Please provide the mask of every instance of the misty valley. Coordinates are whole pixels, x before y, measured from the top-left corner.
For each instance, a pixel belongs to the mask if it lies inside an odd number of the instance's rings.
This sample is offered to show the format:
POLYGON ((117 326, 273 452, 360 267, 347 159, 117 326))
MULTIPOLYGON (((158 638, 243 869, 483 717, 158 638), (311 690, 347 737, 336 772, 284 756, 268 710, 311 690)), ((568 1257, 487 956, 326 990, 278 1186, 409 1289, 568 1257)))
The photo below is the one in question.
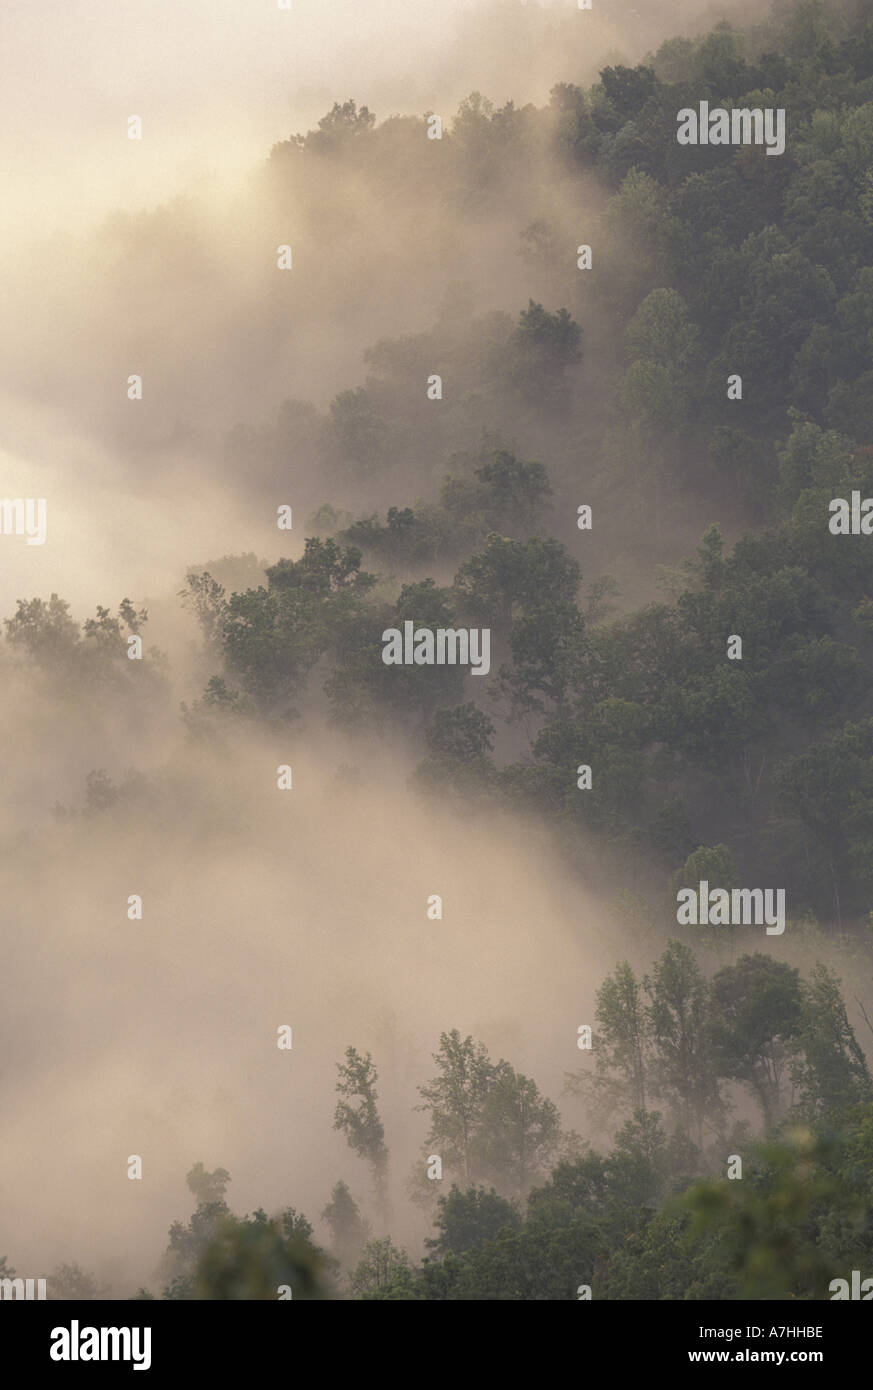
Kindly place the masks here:
POLYGON ((288 1337, 287 1323, 207 1322, 210 1304, 315 1302, 404 1301, 578 1301, 589 1338, 628 1358, 728 1356, 732 1362, 821 1360, 833 1379, 860 1323, 830 1321, 824 1305, 873 1295, 873 0, 689 0, 637 10, 618 0, 468 0, 409 7, 398 0, 124 7, 94 0, 53 17, 38 3, 0 18, 9 69, 0 98, 8 178, 0 229, 7 311, 0 349, 0 733, 3 1058, 0 1139, 0 1302, 32 1301, 34 1362, 110 1362, 163 1373, 172 1335, 189 1339, 173 1368, 210 1373, 210 1357, 288 1337))

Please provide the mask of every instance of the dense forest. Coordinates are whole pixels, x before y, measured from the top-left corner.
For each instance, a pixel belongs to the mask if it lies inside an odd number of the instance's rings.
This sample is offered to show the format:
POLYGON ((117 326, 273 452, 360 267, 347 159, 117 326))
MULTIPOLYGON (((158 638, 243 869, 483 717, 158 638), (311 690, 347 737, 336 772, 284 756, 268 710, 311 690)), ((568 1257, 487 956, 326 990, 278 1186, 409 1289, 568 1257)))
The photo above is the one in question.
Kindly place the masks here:
MULTIPOLYGON (((870 1268, 873 1083, 834 975, 819 963, 806 981, 792 967, 759 953, 742 956, 706 981, 690 947, 674 939, 642 980, 623 962, 597 992, 596 1069, 568 1074, 567 1083, 602 1117, 626 1116, 605 1155, 562 1130, 558 1108, 504 1059, 493 1062, 483 1045, 454 1031, 441 1037, 434 1078, 418 1088, 430 1122, 425 1147, 440 1156, 448 1193, 437 1197, 426 1257, 417 1265, 386 1235, 376 1237, 344 1181, 337 1182, 321 1215, 330 1233, 329 1251, 318 1248, 310 1222, 291 1207, 270 1221, 263 1210, 238 1220, 224 1201, 229 1173, 194 1167, 187 1178, 198 1204, 187 1225, 173 1223, 165 1259, 166 1298, 245 1298, 350 1296, 367 1299, 488 1300, 818 1298, 849 1268, 870 1268), (725 1092, 733 1082, 755 1099, 755 1121, 737 1121, 725 1092)), ((388 1160, 372 1058, 349 1048, 339 1073, 335 1126, 369 1167, 378 1230, 390 1223, 385 1194, 388 1160)), ((419 1189, 435 1174, 430 1152, 419 1167, 419 1189)))
MULTIPOLYGON (((290 854, 286 895, 297 904, 308 853, 301 821, 268 830, 258 792, 286 763, 340 866, 340 826, 376 863, 384 885, 409 848, 365 798, 380 787, 417 826, 448 816, 474 855, 478 834, 543 836, 568 894, 589 894, 569 929, 583 941, 591 916, 601 923, 579 1018, 560 1015, 567 1046, 542 1063, 548 1084, 516 1069, 499 1002, 474 1029, 440 992, 441 1021, 415 1054, 388 1068, 370 1025, 335 1024, 346 1053, 324 1055, 316 1131, 345 1140, 349 1163, 305 1214, 290 1161, 281 1211, 270 1191, 244 1216, 231 1207, 217 1128, 186 1173, 195 1210, 172 1224, 161 1263, 148 1277, 94 1273, 87 1251, 59 1263, 48 1283, 52 1298, 484 1300, 832 1298, 833 1280, 873 1276, 873 566, 868 533, 832 526, 835 500, 873 497, 873 1, 784 0, 761 20, 668 39, 638 65, 607 64, 593 86, 558 81, 547 105, 496 105, 474 91, 455 113, 377 116, 354 98, 337 101, 313 131, 278 142, 252 180, 251 197, 266 228, 287 227, 294 269, 269 268, 260 331, 278 345, 292 310, 311 331, 321 294, 348 298, 350 338, 389 304, 395 324, 415 276, 430 275, 437 307, 364 348, 362 372, 326 401, 283 390, 279 407, 221 427, 211 467, 247 517, 268 515, 260 548, 211 557, 205 525, 173 602, 126 598, 80 622, 62 596, 20 598, 7 617, 0 663, 10 699, 50 748, 59 717, 68 722, 67 777, 10 772, 34 823, 2 818, 5 857, 36 866, 44 852, 69 861, 77 912, 89 916, 83 880, 99 861, 119 898, 141 890, 128 867, 133 846, 191 856, 201 825, 218 863, 257 875, 290 854), (677 143, 677 111, 709 106, 785 109, 786 150, 677 143), (487 680, 461 665, 385 664, 384 633, 487 627, 492 645, 487 680), (676 895, 701 886, 782 891, 784 927, 681 923, 676 895)), ((96 257, 115 276, 128 247, 160 245, 174 275, 195 262, 200 235, 184 203, 106 225, 96 257)), ((213 946, 205 929, 186 948, 206 998, 213 946)), ((533 894, 521 909, 526 941, 552 952, 533 894)), ((221 867, 197 884, 213 912, 227 890, 221 867)), ((264 910, 267 890, 240 890, 239 922, 264 910)), ((551 1007, 538 985, 525 1024, 536 1036, 551 1007)), ((378 893, 360 887, 362 934, 381 912, 378 893)), ((180 416, 173 447, 201 449, 204 437, 180 416)), ((22 1264, 0 1227, 0 1278, 22 1264)), ((499 948, 468 966, 500 979, 499 948)), ((363 1012, 375 1019, 380 1001, 377 961, 363 1012)), ((256 981, 273 973, 259 942, 250 963, 256 981)), ((465 932, 491 909, 472 894, 465 932)), ((333 876, 319 864, 305 909, 333 876)), ((243 1033, 230 1002, 220 1008, 234 1039, 243 1033)), ((374 957, 394 949, 372 926, 374 957)), ((120 411, 106 437, 123 439, 120 411)))
POLYGON ((323 698, 333 719, 358 728, 407 727, 422 749, 421 780, 466 804, 475 793, 536 805, 567 828, 592 827, 626 858, 652 857, 669 877, 702 842, 730 853, 721 876, 786 885, 794 917, 810 913, 836 928, 869 912, 871 705, 871 563, 864 536, 834 536, 828 529, 830 499, 872 490, 873 258, 873 33, 868 18, 838 26, 820 5, 800 5, 783 28, 738 35, 725 22, 701 41, 669 40, 645 67, 605 69, 593 91, 558 85, 547 110, 494 108, 474 94, 441 143, 437 175, 418 158, 422 122, 399 118, 380 125, 353 101, 335 107, 315 131, 273 149, 268 174, 276 199, 295 198, 312 162, 354 165, 376 189, 401 168, 423 197, 471 210, 505 174, 534 181, 542 150, 561 161, 566 184, 595 175, 609 198, 591 238, 593 269, 577 271, 572 226, 541 218, 523 229, 520 248, 544 297, 508 312, 469 317, 462 289, 430 332, 378 343, 368 350, 366 384, 337 394, 324 417, 309 402, 285 401, 274 429, 235 428, 227 441, 239 468, 257 473, 308 460, 328 497, 310 518, 304 555, 268 567, 265 584, 226 594, 215 576, 191 575, 187 593, 223 660, 197 712, 282 719, 323 698), (603 561, 626 546, 640 561, 685 490, 750 524, 730 547, 715 523, 664 580, 669 597, 609 621, 619 585, 603 561), (429 627, 490 622, 500 691, 484 711, 459 670, 397 672, 381 663, 381 631, 410 619, 429 627), (678 147, 675 112, 696 101, 786 108, 792 137, 785 157, 770 160, 761 148, 678 147), (589 393, 574 393, 574 367, 592 351, 605 398, 596 448, 590 448, 589 393), (383 512, 347 517, 345 503, 374 478, 399 498, 383 512), (429 495, 408 499, 408 460, 432 472, 429 495), (445 362, 445 399, 430 401, 424 383, 445 362), (591 793, 579 796, 573 769, 592 766, 591 793), (729 635, 742 636, 742 662, 725 659, 729 635), (495 710, 509 755, 495 760, 495 710), (534 460, 540 419, 550 464, 534 460), (577 500, 591 510, 590 531, 577 528, 577 500), (731 375, 742 377, 742 400, 728 399, 731 375), (599 323, 595 343, 585 345, 588 313, 599 323), (605 350, 605 321, 624 329, 605 350), (596 573, 581 602, 580 581, 596 573))

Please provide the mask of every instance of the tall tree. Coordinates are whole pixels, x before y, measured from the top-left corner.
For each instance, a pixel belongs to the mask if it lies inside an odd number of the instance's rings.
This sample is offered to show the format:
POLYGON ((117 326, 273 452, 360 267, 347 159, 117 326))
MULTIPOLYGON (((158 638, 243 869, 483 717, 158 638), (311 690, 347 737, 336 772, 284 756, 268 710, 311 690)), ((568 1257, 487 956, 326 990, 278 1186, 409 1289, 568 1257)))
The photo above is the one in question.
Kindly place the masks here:
POLYGON ((830 1114, 836 1113, 859 1101, 871 1099, 873 1085, 866 1059, 849 1020, 839 981, 835 974, 819 960, 813 968, 809 979, 802 983, 802 1015, 798 1041, 803 1053, 795 1065, 793 1080, 800 1090, 802 1104, 808 1111, 830 1114))
POLYGON ((518 1230, 522 1223, 517 1208, 493 1189, 472 1188, 464 1192, 454 1183, 448 1195, 439 1197, 434 1224, 438 1233, 435 1237, 426 1239, 425 1245, 438 1259, 450 1254, 460 1255, 494 1238, 503 1230, 518 1230))
POLYGON ((649 1036, 650 1028, 640 982, 629 963, 621 962, 599 989, 596 998, 594 1044, 595 1074, 575 1074, 567 1078, 567 1091, 592 1098, 603 1113, 615 1114, 616 1109, 633 1112, 646 1110, 649 1036))
POLYGON ((350 1269, 357 1263, 371 1233, 368 1225, 362 1218, 358 1207, 346 1183, 341 1180, 334 1185, 330 1200, 321 1213, 331 1232, 331 1246, 334 1254, 342 1267, 350 1269))
POLYGON ((742 1082, 750 1088, 760 1104, 765 1125, 768 1129, 781 1118, 788 1100, 791 1062, 797 1051, 798 1036, 803 1024, 803 1002, 798 971, 784 962, 757 953, 742 956, 737 962, 718 971, 712 982, 712 994, 715 1012, 710 1027, 716 1061, 721 1075, 742 1082))
POLYGON ((541 1095, 534 1081, 516 1072, 508 1062, 501 1060, 496 1065, 482 1108, 479 1136, 475 1145, 478 1159, 486 1173, 513 1196, 520 1196, 526 1193, 532 1181, 547 1171, 560 1139, 560 1115, 552 1101, 541 1095))
POLYGON ((460 1175, 467 1187, 472 1186, 477 1178, 477 1153, 476 1146, 487 1096, 495 1077, 496 1070, 483 1044, 474 1042, 471 1035, 462 1040, 458 1029, 441 1033, 439 1051, 433 1055, 438 1074, 432 1081, 417 1088, 425 1103, 418 1108, 430 1114, 430 1124, 426 1146, 441 1157, 444 1167, 460 1175))
POLYGON ((345 1133, 348 1144, 357 1154, 370 1164, 378 1203, 384 1214, 387 1202, 388 1152, 384 1139, 384 1129, 378 1113, 376 1085, 378 1074, 369 1051, 362 1056, 354 1047, 348 1047, 345 1054, 346 1062, 337 1065, 339 1078, 335 1088, 341 1097, 335 1108, 334 1128, 345 1133))
POLYGON ((720 1116, 722 1107, 708 1026, 709 989, 690 947, 673 939, 654 965, 651 977, 644 977, 643 985, 650 1002, 645 1009, 651 1037, 653 1092, 671 1102, 683 1130, 701 1144, 705 1119, 720 1116))
POLYGON ((395 1245, 389 1237, 368 1241, 360 1260, 350 1277, 351 1288, 359 1299, 378 1299, 390 1296, 389 1291, 396 1283, 406 1284, 411 1278, 410 1262, 406 1252, 395 1245))

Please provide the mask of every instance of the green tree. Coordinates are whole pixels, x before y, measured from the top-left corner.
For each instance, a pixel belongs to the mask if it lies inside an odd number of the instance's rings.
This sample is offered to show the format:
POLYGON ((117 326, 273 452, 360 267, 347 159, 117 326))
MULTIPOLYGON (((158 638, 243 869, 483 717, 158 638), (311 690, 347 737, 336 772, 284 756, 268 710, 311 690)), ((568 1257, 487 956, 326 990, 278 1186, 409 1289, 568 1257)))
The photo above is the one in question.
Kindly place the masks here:
POLYGON ((377 118, 365 105, 358 108, 355 100, 349 99, 341 104, 335 101, 331 111, 319 120, 317 131, 310 131, 305 138, 305 148, 322 155, 333 154, 348 146, 349 142, 367 135, 373 130, 377 118))
POLYGON ((473 702, 451 709, 438 709, 425 733, 427 756, 417 767, 413 776, 413 784, 430 791, 437 790, 444 793, 451 788, 462 806, 476 802, 478 793, 485 791, 492 783, 494 770, 490 755, 493 750, 492 737, 495 731, 492 721, 473 702))
POLYGON ((643 986, 650 1001, 646 1008, 651 1050, 652 1093, 669 1101, 682 1128, 701 1145, 705 1120, 718 1120, 723 1112, 708 1027, 709 989, 690 947, 673 939, 654 965, 651 977, 644 977, 643 986))
POLYGON ((324 1257, 304 1232, 311 1229, 306 1222, 302 1231, 282 1218, 270 1220, 263 1211, 257 1211, 253 1217, 240 1221, 228 1216, 222 1218, 215 1233, 198 1259, 192 1282, 192 1296, 198 1299, 221 1300, 270 1301, 290 1297, 295 1301, 328 1298, 327 1265, 324 1257))
POLYGON ((699 336, 682 296, 674 290, 658 289, 651 292, 642 303, 630 323, 627 333, 632 361, 624 381, 623 400, 628 409, 647 427, 653 427, 665 434, 678 433, 685 427, 693 399, 692 391, 693 375, 700 351, 699 336))
POLYGON ((460 1255, 494 1238, 504 1229, 519 1230, 522 1222, 517 1208, 493 1189, 489 1191, 482 1187, 462 1191, 456 1184, 452 1184, 449 1194, 439 1198, 434 1224, 438 1233, 435 1237, 426 1239, 425 1245, 437 1259, 449 1254, 460 1255))
POLYGON ((701 882, 710 884, 710 889, 723 889, 729 891, 739 886, 739 874, 731 852, 727 846, 721 844, 714 846, 700 845, 687 857, 684 865, 674 873, 671 879, 669 893, 671 913, 675 918, 677 894, 681 888, 692 888, 698 891, 701 882))
POLYGON ((529 406, 555 408, 564 405, 567 399, 566 371, 582 361, 581 330, 565 307, 552 314, 531 298, 527 309, 522 311, 505 351, 496 355, 495 366, 510 390, 529 406))
POLYGON ((238 676, 263 713, 292 717, 299 712, 296 703, 304 691, 311 670, 328 649, 341 650, 351 635, 357 633, 364 621, 363 596, 375 585, 376 577, 360 569, 362 554, 356 547, 341 547, 333 539, 307 538, 302 558, 296 561, 282 559, 267 570, 268 586, 231 595, 223 624, 225 657, 230 670, 238 676))
POLYGON ((785 962, 758 953, 743 955, 737 962, 718 971, 712 981, 713 1016, 709 1027, 715 1059, 720 1075, 743 1083, 751 1090, 760 1104, 765 1127, 768 1131, 782 1116, 786 1107, 791 1065, 803 1023, 803 1004, 799 972, 785 962))
POLYGON ((595 1073, 569 1075, 567 1082, 567 1091, 593 1098, 600 1112, 613 1115, 622 1108, 646 1112, 650 1027, 640 982, 629 963, 619 963, 597 992, 593 1051, 595 1060, 595 1073))
POLYGON ((558 720, 562 717, 570 691, 581 682, 587 650, 584 620, 575 603, 556 601, 534 607, 514 619, 510 630, 511 668, 501 672, 501 682, 510 695, 514 712, 521 714, 532 712, 545 713, 550 707, 558 720))
POLYGON ((867 719, 857 723, 848 723, 828 739, 788 758, 779 772, 777 786, 782 809, 805 828, 810 852, 825 871, 837 924, 842 927, 842 888, 850 875, 863 883, 870 882, 869 851, 873 838, 873 721, 867 719))
POLYGON ((808 1131, 800 1130, 764 1146, 752 1173, 744 1173, 743 1181, 721 1180, 698 1185, 687 1194, 685 1204, 692 1217, 692 1234, 698 1241, 704 1232, 717 1242, 735 1281, 735 1298, 748 1299, 825 1298, 830 1278, 838 1272, 830 1253, 817 1243, 812 1219, 817 1205, 831 1201, 838 1195, 837 1185, 820 1160, 827 1158, 827 1147, 808 1131))
POLYGON ((227 1187, 230 1181, 230 1174, 224 1168, 218 1168, 211 1173, 206 1170, 202 1162, 196 1162, 186 1176, 186 1183, 196 1198, 199 1205, 210 1205, 224 1202, 227 1187))
POLYGON ((178 596, 183 607, 193 611, 199 623, 205 642, 210 650, 219 652, 222 646, 227 608, 226 590, 206 571, 199 574, 190 570, 187 576, 187 587, 179 592, 178 596))
POLYGON ((331 1247, 341 1266, 346 1269, 352 1268, 357 1262, 370 1236, 369 1226, 362 1218, 358 1207, 346 1183, 341 1180, 334 1185, 329 1202, 321 1213, 331 1232, 331 1247))
POLYGON ((519 608, 526 611, 553 603, 572 604, 577 591, 580 577, 578 565, 557 540, 535 538, 523 543, 494 534, 488 536, 485 548, 459 568, 453 585, 463 608, 474 616, 508 628, 514 613, 519 608))
POLYGON ((440 1155, 444 1168, 459 1175, 467 1187, 472 1186, 478 1177, 477 1146, 487 1097, 495 1078, 496 1070, 483 1044, 474 1042, 470 1035, 463 1039, 455 1028, 449 1033, 441 1033, 439 1051, 432 1056, 438 1071, 433 1081, 417 1087, 424 1103, 416 1108, 429 1113, 430 1123, 426 1144, 428 1150, 440 1155))
POLYGON ((389 430, 373 397, 363 386, 353 390, 346 390, 338 394, 331 403, 330 416, 340 460, 348 471, 369 479, 386 463, 389 444, 389 430))
POLYGON ((340 1097, 335 1109, 334 1128, 343 1132, 350 1147, 371 1166, 377 1201, 383 1213, 387 1205, 388 1151, 384 1141, 384 1129, 378 1113, 376 1084, 378 1075, 370 1053, 361 1054, 353 1047, 346 1047, 344 1064, 337 1064, 339 1079, 335 1087, 340 1097))
POLYGON ((397 1282, 406 1279, 411 1271, 407 1253, 393 1244, 391 1239, 387 1237, 369 1241, 359 1262, 350 1277, 351 1288, 358 1298, 368 1300, 384 1298, 397 1282))
POLYGON ((800 1093, 802 1108, 809 1113, 839 1114, 857 1102, 870 1099, 873 1085, 865 1057, 849 1020, 838 977, 820 960, 813 968, 809 979, 801 983, 802 1012, 798 1038, 799 1056, 795 1064, 793 1080, 800 1093))
POLYGON ((558 1109, 548 1098, 542 1096, 534 1081, 518 1073, 506 1061, 500 1060, 494 1068, 482 1108, 478 1136, 475 1142, 477 1167, 515 1197, 526 1193, 532 1182, 547 1169, 559 1144, 561 1127, 558 1109))

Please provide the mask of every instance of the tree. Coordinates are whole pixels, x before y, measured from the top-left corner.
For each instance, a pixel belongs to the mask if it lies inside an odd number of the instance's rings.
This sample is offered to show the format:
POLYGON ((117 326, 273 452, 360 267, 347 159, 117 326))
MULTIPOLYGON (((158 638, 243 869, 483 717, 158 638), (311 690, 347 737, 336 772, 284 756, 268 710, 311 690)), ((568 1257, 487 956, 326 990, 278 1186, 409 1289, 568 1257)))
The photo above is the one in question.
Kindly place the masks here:
POLYGON ((478 1167, 512 1195, 521 1196, 549 1164, 557 1148, 560 1137, 560 1117, 556 1106, 540 1093, 534 1081, 515 1072, 508 1062, 501 1060, 494 1069, 482 1108, 475 1148, 478 1167))
POLYGON ((376 117, 365 105, 358 108, 355 100, 350 99, 341 104, 336 101, 330 111, 318 121, 318 131, 310 131, 305 138, 305 149, 320 154, 333 154, 346 148, 352 140, 357 140, 371 132, 376 124, 376 117))
POLYGON ((623 125, 638 115, 654 93, 658 85, 658 81, 652 68, 640 65, 633 68, 619 65, 614 67, 608 66, 601 71, 600 76, 603 93, 618 126, 623 125))
POLYGON ((230 1174, 224 1168, 218 1168, 211 1173, 206 1170, 202 1162, 196 1162, 186 1176, 186 1183, 196 1198, 198 1205, 223 1204, 227 1187, 230 1181, 230 1174))
POLYGON ((452 592, 436 585, 432 578, 421 581, 404 585, 392 609, 373 609, 358 614, 357 621, 344 628, 340 662, 325 683, 325 693, 329 696, 333 717, 341 723, 380 727, 389 722, 395 728, 399 720, 409 721, 419 728, 430 719, 440 705, 457 703, 463 691, 464 669, 459 664, 388 666, 383 662, 383 633, 388 626, 402 629, 405 620, 432 630, 453 625, 452 592))
POLYGON ((341 547, 333 539, 307 538, 302 558, 296 561, 282 559, 266 570, 268 585, 230 596, 223 622, 225 659, 231 671, 237 673, 262 712, 291 718, 300 712, 295 704, 304 691, 311 670, 328 649, 341 649, 359 630, 365 620, 362 598, 376 584, 376 577, 360 569, 362 554, 356 547, 341 547))
POLYGON ((643 987, 650 1000, 646 1008, 651 1048, 651 1074, 654 1093, 667 1099, 673 1105, 681 1127, 701 1145, 705 1120, 719 1118, 723 1110, 708 1029, 709 989, 690 947, 673 939, 654 965, 651 977, 644 977, 643 987))
POLYGON ((541 463, 520 461, 513 452, 505 448, 491 448, 486 445, 481 452, 479 466, 474 470, 472 478, 463 474, 447 473, 440 488, 440 502, 456 528, 468 533, 475 527, 478 532, 477 540, 498 527, 507 527, 522 533, 530 530, 538 523, 552 493, 547 471, 541 463))
POLYGON ((720 844, 715 846, 699 845, 686 859, 684 866, 676 871, 671 878, 669 893, 671 913, 675 916, 678 891, 683 888, 693 888, 698 892, 700 882, 708 883, 710 887, 729 891, 739 886, 739 874, 732 855, 727 846, 720 844))
POLYGON ((492 533, 487 539, 485 549, 463 564, 456 574, 454 585, 460 604, 474 616, 507 627, 517 606, 524 611, 554 603, 573 603, 580 580, 579 566, 557 540, 535 538, 524 542, 516 541, 492 533))
POLYGON ((339 1079, 335 1087, 341 1098, 336 1104, 334 1128, 344 1132, 351 1149, 370 1164, 378 1203, 383 1212, 387 1203, 388 1152, 384 1140, 384 1128, 378 1114, 376 1085, 378 1075, 369 1052, 361 1056, 354 1047, 347 1047, 345 1064, 337 1064, 339 1079))
POLYGON ((370 1235, 369 1226, 363 1219, 346 1183, 341 1180, 334 1185, 330 1201, 321 1213, 331 1232, 333 1251, 342 1267, 348 1269, 356 1264, 370 1235))
POLYGON ((595 1075, 577 1073, 568 1077, 567 1088, 569 1092, 593 1097, 602 1112, 613 1114, 620 1108, 646 1112, 649 1034, 650 1025, 643 1000, 640 982, 629 963, 621 962, 599 989, 596 998, 594 1045, 595 1075))
POLYGON ((292 1300, 322 1300, 328 1298, 327 1265, 324 1257, 302 1231, 282 1218, 270 1220, 262 1210, 251 1218, 240 1221, 228 1216, 221 1220, 216 1232, 198 1259, 192 1282, 193 1298, 215 1300, 275 1301, 289 1289, 292 1300))
POLYGON ((519 322, 510 339, 505 354, 499 354, 496 359, 497 370, 504 375, 508 385, 529 405, 554 407, 566 401, 565 374, 568 368, 582 361, 580 328, 565 307, 553 314, 531 299, 528 308, 520 313, 519 322))
POLYGON ((450 795, 459 810, 473 814, 481 799, 492 788, 495 770, 491 757, 494 726, 486 714, 471 702, 453 709, 438 709, 425 733, 427 756, 416 768, 410 780, 411 784, 427 792, 450 795))
POLYGON ((492 737, 495 731, 492 721, 473 702, 451 709, 441 709, 436 712, 432 723, 425 735, 426 744, 429 754, 466 762, 486 757, 493 749, 492 737))
POLYGON ((376 576, 361 570, 361 552, 355 546, 341 547, 335 540, 315 537, 305 540, 304 554, 298 561, 282 559, 266 570, 271 589, 284 593, 300 591, 319 599, 345 594, 364 595, 376 584, 376 576))
POLYGON ((873 836, 873 720, 867 719, 857 723, 847 723, 829 739, 787 759, 780 770, 777 785, 782 809, 804 826, 811 851, 826 873, 838 927, 842 929, 841 880, 851 869, 861 882, 870 882, 870 848, 873 836))
POLYGON ((533 745, 534 756, 550 763, 553 776, 560 779, 565 801, 572 814, 601 829, 607 827, 621 831, 642 810, 646 779, 650 769, 648 747, 652 740, 651 720, 646 710, 635 702, 613 697, 592 704, 587 692, 580 697, 574 717, 556 711, 554 719, 543 727, 533 745), (586 763, 598 769, 593 785, 583 798, 578 797, 575 780, 567 776, 567 770, 586 763))
POLYGON ((790 1063, 796 1051, 803 1020, 803 1003, 798 970, 783 962, 758 953, 743 955, 735 964, 722 968, 712 979, 712 995, 714 1010, 710 1031, 715 1060, 721 1075, 742 1082, 750 1088, 760 1104, 765 1127, 768 1131, 780 1118, 786 1106, 786 1088, 790 1080, 790 1063))
POLYGON ((190 570, 187 576, 187 587, 179 592, 178 596, 183 607, 192 609, 196 616, 208 648, 215 651, 220 651, 223 639, 227 604, 225 589, 206 570, 200 574, 190 570))
POLYGON ((29 601, 18 599, 14 618, 4 620, 7 639, 11 644, 24 650, 38 662, 52 665, 68 663, 80 640, 78 626, 69 613, 69 604, 59 598, 56 593, 52 593, 49 602, 36 598, 29 601))
POLYGON ((402 1280, 410 1273, 409 1259, 405 1251, 396 1247, 389 1237, 368 1241, 361 1259, 350 1277, 351 1288, 358 1298, 369 1300, 383 1298, 397 1281, 402 1280))
POLYGON ((217 1237, 224 1223, 233 1219, 224 1195, 231 1176, 221 1167, 209 1173, 199 1161, 189 1171, 186 1177, 187 1185, 197 1199, 197 1206, 187 1226, 178 1220, 172 1223, 169 1232, 169 1242, 162 1264, 163 1271, 168 1280, 165 1297, 184 1299, 194 1297, 194 1279, 199 1260, 217 1237))
POLYGON ((341 461, 347 466, 352 465, 355 473, 365 478, 373 476, 386 461, 389 431, 376 403, 366 388, 360 387, 354 390, 346 390, 338 394, 331 403, 330 410, 331 421, 341 461))
MULTIPOLYGON (((319 1299, 327 1297, 327 1261, 312 1239, 313 1228, 303 1214, 290 1207, 271 1219, 261 1207, 250 1216, 238 1217, 231 1212, 224 1196, 231 1177, 223 1167, 209 1172, 200 1161, 191 1168, 185 1181, 197 1200, 197 1207, 187 1226, 176 1220, 170 1228, 168 1245, 161 1267, 167 1280, 163 1296, 170 1300, 213 1299, 276 1300, 281 1286, 288 1286, 294 1299, 319 1299)), ((136 1297, 149 1298, 153 1296, 143 1288, 136 1297)))
POLYGON ((62 1301, 91 1301, 105 1298, 109 1292, 108 1288, 101 1284, 95 1276, 82 1269, 77 1262, 59 1264, 47 1279, 46 1286, 46 1299, 62 1301))
POLYGON ((430 1114, 430 1126, 426 1142, 427 1149, 440 1155, 444 1168, 459 1174, 467 1187, 472 1186, 478 1175, 476 1146, 487 1096, 495 1078, 495 1068, 483 1044, 474 1042, 470 1035, 462 1040, 458 1029, 441 1033, 439 1050, 433 1057, 438 1073, 434 1080, 417 1088, 425 1104, 416 1107, 430 1114))
POLYGON ((531 712, 544 713, 548 704, 554 707, 556 717, 561 718, 569 691, 581 681, 587 652, 584 619, 573 602, 553 602, 535 607, 513 621, 510 632, 512 667, 502 674, 502 683, 510 694, 514 711, 520 714, 531 712))
POLYGON ((679 433, 685 426, 693 398, 693 372, 699 357, 699 335, 681 295, 674 289, 656 289, 645 298, 630 323, 627 334, 632 361, 625 378, 622 393, 625 406, 648 428, 654 427, 665 435, 679 433))
POLYGON ((517 1208, 493 1189, 488 1191, 483 1187, 462 1191, 456 1184, 452 1184, 449 1194, 438 1199, 437 1212, 434 1223, 438 1233, 436 1237, 426 1239, 425 1245, 438 1259, 450 1254, 460 1255, 493 1239, 503 1230, 518 1230, 523 1225, 517 1208))
POLYGON ((860 1101, 870 1099, 873 1085, 865 1057, 849 1021, 838 978, 821 960, 814 965, 809 980, 802 982, 802 1014, 797 1043, 802 1054, 795 1064, 793 1080, 800 1092, 802 1107, 809 1113, 839 1114, 860 1101))
POLYGON ((676 1155, 670 1152, 660 1114, 637 1108, 633 1114, 618 1130, 612 1152, 608 1155, 605 1165, 609 1194, 612 1202, 634 1210, 641 1208, 655 1209, 664 1195, 676 1155))
POLYGON ((798 1131, 781 1141, 765 1144, 752 1172, 741 1181, 723 1180, 699 1184, 688 1193, 683 1204, 693 1217, 692 1234, 698 1239, 708 1237, 721 1247, 734 1281, 734 1297, 751 1300, 825 1298, 830 1278, 840 1271, 831 1254, 816 1238, 814 1215, 822 1205, 849 1205, 828 1170, 829 1145, 818 1140, 808 1131, 798 1131))

